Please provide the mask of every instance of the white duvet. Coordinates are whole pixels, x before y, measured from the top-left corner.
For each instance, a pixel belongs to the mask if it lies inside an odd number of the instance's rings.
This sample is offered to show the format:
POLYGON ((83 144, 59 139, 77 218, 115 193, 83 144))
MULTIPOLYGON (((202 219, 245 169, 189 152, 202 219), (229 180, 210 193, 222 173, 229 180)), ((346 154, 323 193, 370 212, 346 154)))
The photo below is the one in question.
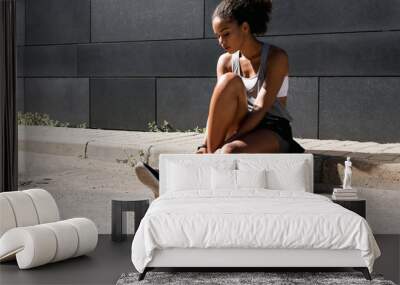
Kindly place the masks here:
POLYGON ((136 269, 141 273, 152 258, 155 249, 176 248, 276 248, 329 249, 359 249, 367 267, 372 272, 374 260, 380 256, 380 252, 369 226, 365 219, 354 213, 334 203, 324 196, 305 192, 249 189, 226 193, 222 193, 218 196, 204 194, 200 195, 195 191, 173 192, 164 194, 153 202, 140 224, 132 244, 132 261, 136 269))

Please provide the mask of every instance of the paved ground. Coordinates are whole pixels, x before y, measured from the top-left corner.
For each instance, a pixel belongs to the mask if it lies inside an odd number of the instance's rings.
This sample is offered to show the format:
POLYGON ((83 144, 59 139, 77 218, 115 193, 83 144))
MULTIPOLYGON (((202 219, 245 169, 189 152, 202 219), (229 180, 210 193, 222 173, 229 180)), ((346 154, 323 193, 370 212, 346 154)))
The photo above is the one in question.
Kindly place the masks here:
MULTIPOLYGON (((119 197, 134 199, 153 199, 152 193, 142 184, 138 180, 133 172, 133 168, 125 163, 117 163, 87 159, 71 156, 65 156, 31 152, 20 152, 20 165, 24 163, 27 170, 24 174, 20 175, 20 190, 35 188, 41 188, 45 189, 51 193, 55 199, 59 207, 61 216, 66 219, 81 216, 90 218, 95 222, 99 229, 99 233, 110 233, 111 217, 111 200, 119 197)), ((129 213, 127 219, 133 221, 134 216, 129 213)), ((133 228, 128 226, 128 232, 132 232, 133 228)), ((128 224, 133 226, 133 222, 128 224)))

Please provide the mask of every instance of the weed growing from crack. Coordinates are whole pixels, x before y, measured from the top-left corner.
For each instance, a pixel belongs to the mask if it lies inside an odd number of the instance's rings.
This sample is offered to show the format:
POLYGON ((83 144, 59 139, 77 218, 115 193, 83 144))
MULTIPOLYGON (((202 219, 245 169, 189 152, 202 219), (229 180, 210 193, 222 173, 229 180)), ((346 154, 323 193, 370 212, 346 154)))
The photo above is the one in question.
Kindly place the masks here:
POLYGON ((162 124, 160 125, 159 125, 154 121, 148 123, 148 130, 151 132, 188 132, 205 133, 206 129, 207 128, 201 128, 197 126, 192 129, 182 130, 180 130, 172 126, 168 121, 164 120, 162 124))
POLYGON ((18 125, 35 126, 46 126, 59 127, 80 128, 87 128, 87 124, 86 122, 79 124, 72 124, 68 122, 59 122, 61 121, 51 119, 49 115, 48 114, 40 113, 34 112, 36 113, 26 112, 28 113, 18 112, 17 115, 17 119, 18 125))

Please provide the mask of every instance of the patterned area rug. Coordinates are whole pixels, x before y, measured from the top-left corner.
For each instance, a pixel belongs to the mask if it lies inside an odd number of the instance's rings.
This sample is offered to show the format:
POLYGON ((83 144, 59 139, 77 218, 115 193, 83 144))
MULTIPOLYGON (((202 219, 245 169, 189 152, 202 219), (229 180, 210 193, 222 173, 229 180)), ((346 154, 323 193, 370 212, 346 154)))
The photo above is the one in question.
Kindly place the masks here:
POLYGON ((257 284, 278 285, 317 284, 332 285, 363 284, 396 285, 392 281, 384 280, 382 276, 372 274, 373 281, 366 280, 361 272, 148 272, 144 280, 138 281, 139 273, 132 273, 122 274, 115 285, 158 284, 160 285, 165 284, 177 285, 192 284, 235 285, 257 284))

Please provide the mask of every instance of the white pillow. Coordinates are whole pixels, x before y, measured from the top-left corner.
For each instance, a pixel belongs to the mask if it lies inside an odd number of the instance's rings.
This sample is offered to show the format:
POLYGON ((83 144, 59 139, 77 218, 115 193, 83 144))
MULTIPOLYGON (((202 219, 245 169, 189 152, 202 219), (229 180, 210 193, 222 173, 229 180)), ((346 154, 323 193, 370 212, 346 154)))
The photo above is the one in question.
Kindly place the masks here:
POLYGON ((296 163, 290 164, 290 166, 284 169, 280 168, 276 168, 268 170, 267 174, 268 188, 275 190, 301 191, 307 192, 307 178, 305 174, 304 167, 306 167, 305 161, 304 162, 296 163))
POLYGON ((215 191, 216 190, 228 190, 232 191, 235 190, 239 190, 242 188, 267 188, 267 178, 265 169, 261 170, 255 170, 251 171, 245 170, 230 170, 218 169, 212 168, 211 173, 211 189, 215 191))
POLYGON ((287 159, 283 160, 271 159, 238 159, 238 169, 243 170, 253 170, 266 169, 267 173, 267 188, 274 190, 303 191, 307 191, 310 186, 309 175, 308 177, 309 171, 307 162, 303 160, 299 161, 287 159))
POLYGON ((177 160, 173 162, 171 160, 167 166, 167 170, 168 174, 167 179, 167 187, 168 191, 202 190, 211 190, 211 168, 230 170, 235 168, 235 161, 233 160, 205 161, 207 162, 199 163, 198 161, 184 160, 177 160))
POLYGON ((236 188, 236 170, 217 169, 213 167, 211 170, 211 189, 214 190, 222 189, 229 190, 235 190, 236 188))
POLYGON ((251 170, 253 171, 245 170, 236 170, 237 180, 237 187, 240 188, 267 188, 267 171, 264 169, 260 170, 251 170))

